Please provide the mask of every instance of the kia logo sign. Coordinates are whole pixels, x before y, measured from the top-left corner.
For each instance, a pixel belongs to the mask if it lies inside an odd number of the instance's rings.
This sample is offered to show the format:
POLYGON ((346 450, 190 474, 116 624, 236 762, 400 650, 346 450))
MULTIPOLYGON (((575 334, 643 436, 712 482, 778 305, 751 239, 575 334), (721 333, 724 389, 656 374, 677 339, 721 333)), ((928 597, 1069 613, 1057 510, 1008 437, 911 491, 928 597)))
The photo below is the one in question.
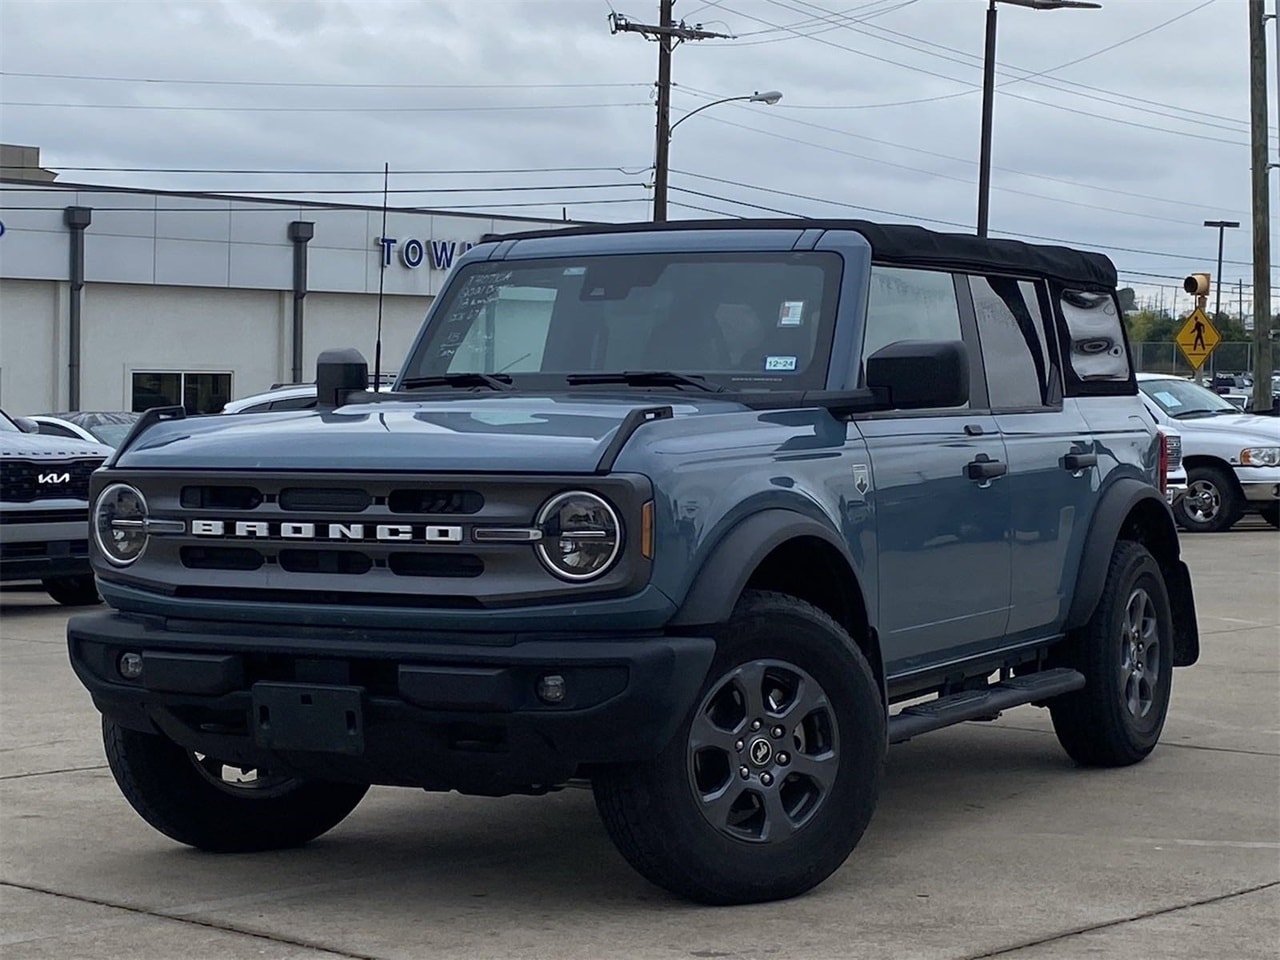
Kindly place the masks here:
POLYGON ((67 483, 70 479, 70 472, 65 472, 60 474, 54 473, 46 473, 37 475, 39 484, 58 484, 67 483))

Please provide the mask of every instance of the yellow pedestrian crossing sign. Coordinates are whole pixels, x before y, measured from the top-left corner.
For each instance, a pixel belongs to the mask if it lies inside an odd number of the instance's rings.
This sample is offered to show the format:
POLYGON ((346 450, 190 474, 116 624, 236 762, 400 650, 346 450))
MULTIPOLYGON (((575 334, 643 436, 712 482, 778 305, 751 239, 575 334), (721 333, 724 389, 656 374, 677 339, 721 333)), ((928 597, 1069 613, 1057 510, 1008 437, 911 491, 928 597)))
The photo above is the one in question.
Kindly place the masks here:
POLYGON ((1221 336, 1202 309, 1197 307, 1189 317, 1175 338, 1177 344, 1193 369, 1198 370, 1205 362, 1221 340, 1221 336))

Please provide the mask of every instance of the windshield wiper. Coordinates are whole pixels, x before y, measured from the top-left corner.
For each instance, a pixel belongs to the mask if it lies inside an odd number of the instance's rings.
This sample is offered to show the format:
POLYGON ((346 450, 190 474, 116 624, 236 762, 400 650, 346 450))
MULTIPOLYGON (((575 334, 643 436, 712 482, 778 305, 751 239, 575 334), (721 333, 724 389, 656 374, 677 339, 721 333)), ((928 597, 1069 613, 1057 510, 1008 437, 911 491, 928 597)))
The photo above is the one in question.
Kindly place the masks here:
POLYGON ((565 379, 571 385, 612 384, 616 383, 631 386, 687 386, 708 392, 722 392, 726 389, 722 385, 707 381, 702 375, 690 375, 667 371, 634 371, 568 374, 565 379))
POLYGON ((1192 410, 1182 411, 1172 415, 1174 419, 1185 419, 1205 417, 1214 415, 1214 411, 1207 409, 1194 409, 1192 410))
POLYGON ((508 375, 471 372, 462 372, 409 378, 402 381, 401 386, 410 389, 443 386, 460 388, 471 387, 485 387, 497 391, 508 391, 512 389, 512 378, 508 375))

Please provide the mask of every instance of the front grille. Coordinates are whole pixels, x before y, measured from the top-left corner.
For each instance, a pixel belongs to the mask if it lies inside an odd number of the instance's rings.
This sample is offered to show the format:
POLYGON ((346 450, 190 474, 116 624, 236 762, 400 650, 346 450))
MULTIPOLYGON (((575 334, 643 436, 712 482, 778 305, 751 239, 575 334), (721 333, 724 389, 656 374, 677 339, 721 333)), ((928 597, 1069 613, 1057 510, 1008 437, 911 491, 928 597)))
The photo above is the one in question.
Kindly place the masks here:
POLYGON ((14 560, 36 558, 47 556, 72 557, 88 557, 88 540, 72 541, 0 543, 0 560, 14 560))
POLYGON ((423 489, 397 489, 391 491, 387 501, 388 509, 393 513, 418 514, 428 515, 453 514, 469 515, 480 512, 484 506, 484 498, 479 492, 471 491, 423 489))
POLYGON ((1173 472, 1180 467, 1182 458, 1182 436, 1166 435, 1168 463, 1168 469, 1173 472))
POLYGON ((286 488, 280 491, 278 499, 280 509, 288 511, 340 512, 362 512, 372 504, 372 497, 366 491, 358 489, 286 488))
POLYGON ((87 524, 88 514, 86 509, 52 510, 8 511, 0 514, 0 525, 17 524, 50 523, 74 523, 87 524))
POLYGON ((262 555, 256 550, 250 548, 183 546, 179 553, 182 564, 189 569, 253 571, 260 568, 264 562, 262 555))
POLYGON ((174 596, 234 602, 243 601, 266 603, 286 603, 310 605, 348 605, 396 608, 449 609, 479 609, 483 606, 477 598, 467 596, 400 594, 357 592, 340 592, 250 588, 243 587, 229 588, 198 586, 178 586, 174 592, 174 596))
POLYGON ((0 462, 0 501, 21 503, 52 499, 77 499, 87 501, 90 476, 103 462, 100 457, 92 460, 30 461, 6 459, 0 462))

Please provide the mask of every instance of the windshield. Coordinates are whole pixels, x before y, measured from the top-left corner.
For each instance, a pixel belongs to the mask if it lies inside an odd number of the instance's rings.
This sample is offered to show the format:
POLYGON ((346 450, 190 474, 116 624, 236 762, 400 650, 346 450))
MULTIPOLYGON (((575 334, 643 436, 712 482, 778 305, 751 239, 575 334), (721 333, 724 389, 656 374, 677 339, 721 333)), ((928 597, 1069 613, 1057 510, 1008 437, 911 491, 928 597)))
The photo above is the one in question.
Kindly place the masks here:
POLYGON ((600 388, 601 382, 618 383, 616 387, 696 389, 699 382, 735 391, 816 389, 824 387, 842 262, 835 253, 775 253, 652 254, 472 264, 455 278, 404 368, 402 386, 454 374, 504 375, 517 388, 600 388), (684 376, 611 378, 603 374, 657 372, 684 376))
POLYGON ((1139 380, 1139 388, 1169 416, 1175 419, 1185 419, 1240 412, 1236 407, 1208 389, 1189 381, 1174 378, 1154 380, 1139 380))
POLYGON ((136 421, 101 423, 85 428, 101 442, 113 447, 118 446, 128 434, 136 421))

